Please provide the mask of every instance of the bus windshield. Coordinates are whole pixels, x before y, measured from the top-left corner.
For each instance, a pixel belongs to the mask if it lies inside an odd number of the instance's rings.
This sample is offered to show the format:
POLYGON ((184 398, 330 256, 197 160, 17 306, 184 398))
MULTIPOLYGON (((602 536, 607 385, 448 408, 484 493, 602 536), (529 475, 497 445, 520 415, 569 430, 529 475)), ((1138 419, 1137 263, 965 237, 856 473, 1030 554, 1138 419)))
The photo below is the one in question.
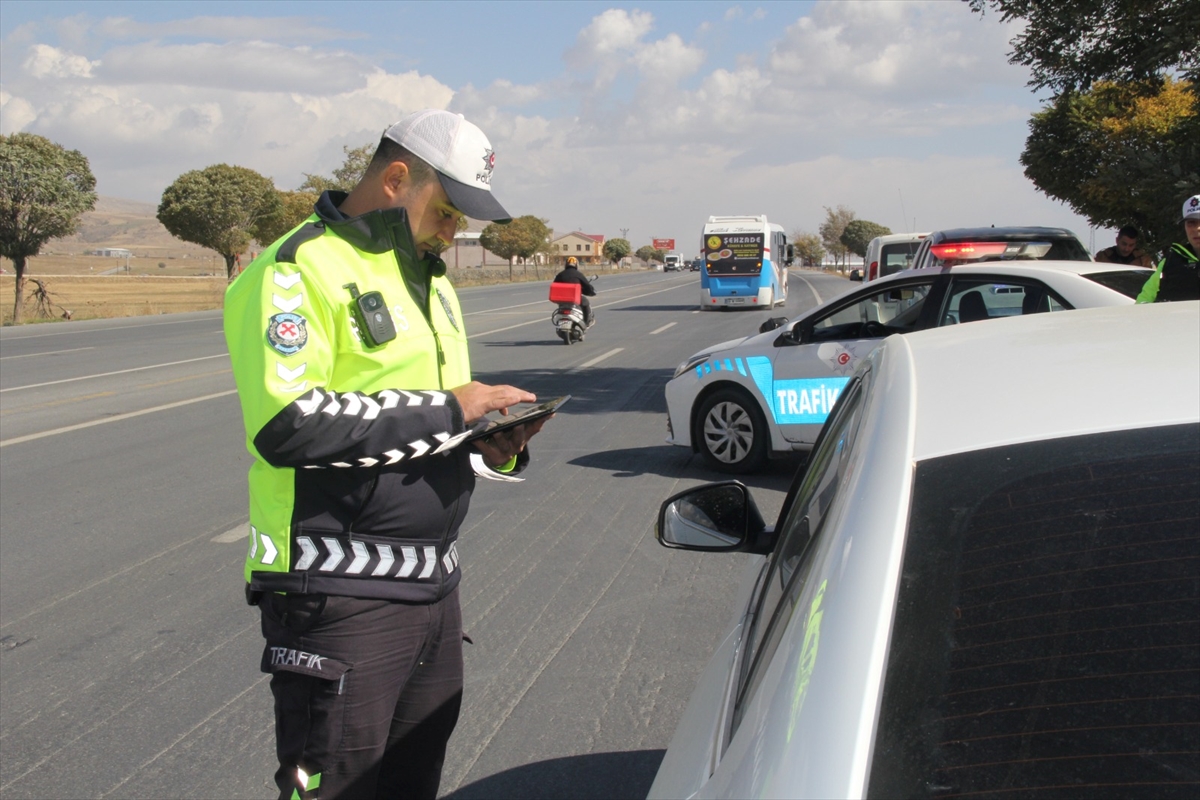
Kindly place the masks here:
POLYGON ((704 255, 708 275, 757 275, 761 273, 764 259, 764 233, 713 233, 705 237, 705 248, 704 255))

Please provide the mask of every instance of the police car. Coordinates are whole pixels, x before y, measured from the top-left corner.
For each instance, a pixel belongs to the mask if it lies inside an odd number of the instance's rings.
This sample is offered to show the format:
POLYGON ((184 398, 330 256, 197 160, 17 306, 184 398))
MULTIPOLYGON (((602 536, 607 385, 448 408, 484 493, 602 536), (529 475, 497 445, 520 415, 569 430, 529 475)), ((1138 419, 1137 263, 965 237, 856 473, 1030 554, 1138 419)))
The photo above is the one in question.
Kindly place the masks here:
POLYGON ((891 337, 860 362, 772 527, 764 525, 744 485, 734 481, 697 487, 667 501, 659 515, 658 536, 666 546, 703 551, 750 552, 733 617, 688 702, 650 792, 650 798, 845 797, 1186 797, 1200 774, 1196 729, 1200 658, 1197 514, 1200 510, 1200 302, 1183 302, 1041 315, 891 337))
POLYGON ((665 389, 670 443, 698 451, 710 467, 724 472, 745 473, 760 469, 769 455, 810 449, 833 405, 857 365, 888 335, 975 321, 1071 309, 1132 304, 1146 280, 1146 271, 1118 265, 1081 261, 1051 262, 987 262, 902 272, 872 282, 828 302, 777 329, 706 348, 680 364, 665 389))

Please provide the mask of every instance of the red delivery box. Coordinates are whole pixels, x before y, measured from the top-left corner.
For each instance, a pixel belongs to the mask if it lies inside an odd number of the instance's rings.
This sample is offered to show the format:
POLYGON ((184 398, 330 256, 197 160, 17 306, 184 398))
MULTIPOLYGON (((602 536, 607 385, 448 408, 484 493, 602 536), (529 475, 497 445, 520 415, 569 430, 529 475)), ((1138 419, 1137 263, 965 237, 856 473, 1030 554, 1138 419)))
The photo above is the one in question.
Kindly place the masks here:
POLYGON ((571 283, 553 282, 550 286, 549 300, 553 302, 560 303, 580 304, 581 300, 581 284, 571 283))

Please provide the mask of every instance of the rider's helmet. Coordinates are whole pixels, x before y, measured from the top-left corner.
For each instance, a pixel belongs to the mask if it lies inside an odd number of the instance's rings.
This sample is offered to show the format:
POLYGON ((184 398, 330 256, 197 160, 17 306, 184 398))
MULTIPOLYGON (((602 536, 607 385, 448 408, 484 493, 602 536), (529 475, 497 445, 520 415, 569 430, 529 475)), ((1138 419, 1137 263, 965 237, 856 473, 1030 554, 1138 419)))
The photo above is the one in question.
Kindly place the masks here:
POLYGON ((566 263, 566 267, 578 267, 578 259, 572 256, 567 258, 566 263))

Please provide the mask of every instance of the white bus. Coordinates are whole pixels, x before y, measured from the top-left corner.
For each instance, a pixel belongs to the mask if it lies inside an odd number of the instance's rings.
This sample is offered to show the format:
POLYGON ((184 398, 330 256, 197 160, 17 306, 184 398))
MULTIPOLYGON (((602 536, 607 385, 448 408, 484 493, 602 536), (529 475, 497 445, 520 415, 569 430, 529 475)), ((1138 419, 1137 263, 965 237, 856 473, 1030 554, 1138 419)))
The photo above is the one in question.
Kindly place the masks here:
POLYGON ((769 308, 786 303, 788 294, 788 267, 793 261, 793 248, 787 241, 782 226, 770 223, 765 215, 752 216, 710 216, 702 234, 701 308, 706 310, 730 308, 769 308))

